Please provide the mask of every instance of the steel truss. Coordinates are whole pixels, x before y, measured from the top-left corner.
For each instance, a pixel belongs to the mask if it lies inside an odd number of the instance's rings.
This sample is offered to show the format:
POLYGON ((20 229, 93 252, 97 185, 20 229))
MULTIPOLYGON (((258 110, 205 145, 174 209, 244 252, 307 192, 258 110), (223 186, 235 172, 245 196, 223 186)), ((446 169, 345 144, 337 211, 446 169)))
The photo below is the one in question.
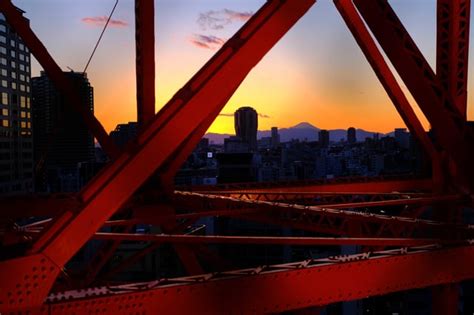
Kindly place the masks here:
POLYGON ((3 198, 0 219, 1 241, 9 256, 0 261, 0 312, 26 312, 43 314, 100 313, 108 314, 143 313, 183 314, 188 313, 272 313, 302 309, 417 288, 436 286, 436 311, 446 314, 457 314, 457 282, 474 278, 471 266, 474 261, 473 228, 459 220, 459 208, 472 207, 474 130, 466 121, 467 67, 470 1, 438 1, 438 38, 436 74, 430 67, 386 0, 335 0, 335 5, 405 123, 431 159, 433 166, 433 178, 347 178, 319 181, 237 184, 173 188, 173 176, 197 144, 220 111, 251 70, 279 40, 314 4, 315 0, 269 0, 175 96, 155 116, 154 111, 154 1, 136 0, 137 110, 141 132, 132 146, 120 153, 92 112, 83 109, 76 96, 77 92, 10 0, 1 0, 0 10, 71 105, 79 114, 113 161, 77 195, 67 194, 3 198), (233 271, 230 264, 205 244, 226 244, 323 246, 356 244, 366 246, 364 253, 233 271), (160 247, 164 243, 171 243, 189 277, 113 285, 113 276, 160 247), (200 228, 187 228, 203 217, 226 217, 316 233, 321 236, 303 237, 196 235, 200 228), (428 137, 376 43, 380 45, 433 127, 437 139, 428 137), (66 263, 91 239, 102 240, 102 245, 84 270, 66 270, 66 263), (145 242, 146 246, 120 263, 105 268, 123 240, 145 242), (164 234, 136 234, 132 228, 139 223, 159 226, 164 234), (216 272, 205 275, 202 260, 213 266, 216 272), (38 217, 36 222, 18 225, 19 219, 38 217), (431 219, 425 218, 428 209, 436 215, 431 219), (395 245, 401 249, 381 250, 395 245), (104 233, 103 227, 114 229, 104 233))

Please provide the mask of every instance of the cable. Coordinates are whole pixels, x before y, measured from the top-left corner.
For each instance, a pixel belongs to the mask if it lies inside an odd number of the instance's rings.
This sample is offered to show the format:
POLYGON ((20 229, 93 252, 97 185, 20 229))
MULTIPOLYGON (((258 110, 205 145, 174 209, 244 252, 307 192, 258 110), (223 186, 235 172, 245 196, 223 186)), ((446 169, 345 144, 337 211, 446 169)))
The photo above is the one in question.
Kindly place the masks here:
POLYGON ((96 44, 88 61, 83 71, 83 73, 85 73, 92 59, 105 32, 109 23, 116 8, 119 1, 120 0, 116 0, 115 4, 112 9, 107 20, 106 24, 105 24, 103 29, 96 44))

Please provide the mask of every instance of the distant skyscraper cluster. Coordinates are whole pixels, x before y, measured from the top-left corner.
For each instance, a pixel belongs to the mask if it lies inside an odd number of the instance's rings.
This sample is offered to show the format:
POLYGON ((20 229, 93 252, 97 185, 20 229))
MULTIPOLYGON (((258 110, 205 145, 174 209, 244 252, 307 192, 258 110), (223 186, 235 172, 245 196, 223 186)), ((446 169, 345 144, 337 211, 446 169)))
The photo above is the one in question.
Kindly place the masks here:
MULTIPOLYGON (((0 193, 13 193, 33 191, 33 156, 31 92, 30 88, 31 64, 29 51, 21 39, 7 24, 4 16, 0 13, 0 121, 0 193)), ((18 9, 22 14, 24 12, 18 9)))

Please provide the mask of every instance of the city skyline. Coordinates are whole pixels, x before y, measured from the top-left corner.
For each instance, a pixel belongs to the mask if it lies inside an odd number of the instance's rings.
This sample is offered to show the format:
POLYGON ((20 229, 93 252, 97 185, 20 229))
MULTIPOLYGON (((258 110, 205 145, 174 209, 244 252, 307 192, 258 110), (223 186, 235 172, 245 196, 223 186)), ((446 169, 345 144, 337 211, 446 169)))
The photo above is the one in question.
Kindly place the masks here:
MULTIPOLYGON (((233 121, 226 115, 243 106, 252 106, 261 114, 260 129, 269 130, 273 125, 285 129, 305 120, 324 129, 356 127, 383 133, 405 126, 331 1, 321 0, 270 52, 246 79, 207 132, 230 133, 233 129, 233 121)), ((233 1, 224 4, 215 0, 196 1, 192 3, 181 1, 157 1, 156 6, 156 112, 162 107, 217 50, 216 49, 240 27, 252 12, 256 11, 265 2, 261 0, 233 1), (217 20, 221 24, 215 25, 210 22, 217 20)), ((88 76, 96 89, 96 115, 110 133, 117 124, 136 120, 134 60, 134 30, 133 3, 121 1, 118 6, 110 25, 88 70, 88 76)), ((44 41, 50 52, 64 70, 69 67, 77 71, 82 71, 114 1, 42 1, 17 0, 13 2, 24 10, 39 38, 44 41), (49 9, 52 4, 55 8, 54 13, 49 9)), ((420 1, 413 3, 403 0, 390 1, 433 69, 435 65, 435 9, 435 1, 420 1)), ((41 69, 34 60, 32 76, 37 76, 41 69)), ((429 125, 417 109, 418 114, 426 129, 429 125)), ((472 120, 474 115, 468 106, 468 118, 472 120)), ((469 88, 472 83, 472 71, 469 71, 469 88)), ((470 95, 468 104, 473 101, 470 95)))

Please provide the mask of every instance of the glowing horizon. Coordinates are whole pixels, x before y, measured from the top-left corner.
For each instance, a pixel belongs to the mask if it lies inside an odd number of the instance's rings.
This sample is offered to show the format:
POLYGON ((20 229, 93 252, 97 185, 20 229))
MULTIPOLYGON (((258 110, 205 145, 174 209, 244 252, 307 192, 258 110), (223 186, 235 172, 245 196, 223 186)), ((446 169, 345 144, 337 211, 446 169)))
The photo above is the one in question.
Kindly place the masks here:
MULTIPOLYGON (((222 113, 233 113, 240 107, 249 105, 268 118, 259 118, 259 130, 268 130, 272 127, 287 128, 306 121, 322 129, 345 129, 353 127, 375 132, 386 133, 405 126, 346 26, 330 0, 319 0, 306 16, 287 34, 253 70, 222 111, 222 113)), ((223 3, 217 0, 187 1, 156 0, 156 108, 157 112, 217 50, 224 40, 232 36, 245 20, 263 4, 264 0, 242 0, 223 3), (220 25, 205 24, 217 18, 220 25)), ((111 24, 88 70, 88 76, 95 93, 95 113, 107 131, 114 130, 117 124, 136 121, 134 37, 134 11, 132 2, 120 2, 111 24)), ((26 12, 34 30, 63 69, 69 67, 81 72, 101 29, 101 24, 115 1, 103 1, 85 0, 80 2, 44 0, 40 2, 16 0, 15 4, 26 12)), ((434 0, 413 3, 405 0, 390 1, 392 5, 429 62, 434 68, 435 44, 436 4, 434 0)), ((234 133, 233 119, 219 115, 208 131, 216 133, 234 133)), ((428 124, 407 92, 410 101, 427 130, 428 124)), ((38 75, 41 68, 34 61, 32 76, 38 75)), ((471 66, 469 72, 469 89, 473 85, 471 66)), ((468 118, 474 120, 474 114, 468 105, 468 118)), ((468 104, 472 102, 470 94, 468 104)))

